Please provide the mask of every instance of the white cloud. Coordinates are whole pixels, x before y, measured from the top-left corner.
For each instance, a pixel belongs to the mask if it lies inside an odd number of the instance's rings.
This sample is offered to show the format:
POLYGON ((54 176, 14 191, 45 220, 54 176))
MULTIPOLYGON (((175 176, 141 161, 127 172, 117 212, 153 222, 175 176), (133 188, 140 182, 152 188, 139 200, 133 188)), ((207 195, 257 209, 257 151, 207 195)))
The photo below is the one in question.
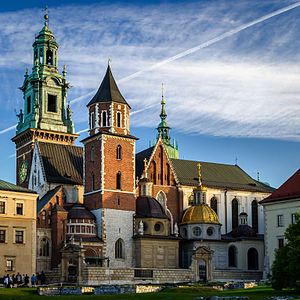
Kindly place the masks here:
MULTIPOLYGON (((161 81, 166 84, 166 93, 168 121, 173 128, 186 132, 219 136, 263 137, 273 138, 299 140, 300 128, 299 115, 300 75, 298 59, 300 42, 297 38, 300 26, 299 7, 267 22, 256 25, 235 36, 230 37, 205 49, 152 71, 146 72, 131 80, 119 84, 121 91, 136 112, 131 117, 133 126, 156 126, 158 119, 154 119, 148 115, 159 114, 160 91, 161 81)), ((49 9, 50 28, 54 33, 60 46, 59 51, 59 63, 67 65, 68 79, 73 87, 69 93, 69 100, 91 93, 98 87, 105 72, 108 57, 112 58, 112 68, 116 79, 121 79, 158 62, 193 47, 293 2, 289 1, 280 2, 241 1, 237 5, 235 1, 212 1, 205 4, 201 3, 148 5, 142 9, 133 5, 98 5, 49 9)), ((0 43, 6 46, 0 48, 0 73, 12 68, 24 72, 25 66, 32 65, 32 47, 33 37, 41 28, 41 13, 37 10, 25 10, 23 11, 0 14, 0 43)), ((82 114, 82 109, 89 100, 87 99, 72 104, 74 122, 87 122, 87 114, 82 114)), ((13 82, 5 89, 15 89, 21 82, 13 82)))

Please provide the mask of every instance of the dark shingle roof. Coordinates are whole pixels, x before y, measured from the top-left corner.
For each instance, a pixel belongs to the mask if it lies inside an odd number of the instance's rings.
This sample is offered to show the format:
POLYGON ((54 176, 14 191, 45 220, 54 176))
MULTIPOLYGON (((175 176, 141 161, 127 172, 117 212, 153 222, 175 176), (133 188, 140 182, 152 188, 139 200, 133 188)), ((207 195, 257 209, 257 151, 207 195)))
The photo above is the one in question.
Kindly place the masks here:
POLYGON ((19 192, 32 193, 37 194, 36 192, 20 186, 15 185, 11 183, 1 180, 0 181, 0 190, 11 191, 15 192, 19 192))
POLYGON ((287 200, 291 199, 300 198, 300 169, 295 173, 285 182, 275 191, 268 197, 261 201, 259 202, 262 204, 276 201, 287 200))
POLYGON ((47 192, 42 198, 37 201, 37 213, 39 213, 45 206, 55 195, 59 190, 61 186, 57 186, 57 187, 47 192))
POLYGON ((166 214, 165 215, 164 210, 159 202, 154 198, 146 196, 138 196, 136 200, 136 217, 141 218, 161 218, 166 219, 168 218, 166 214))
POLYGON ((154 146, 140 152, 136 154, 136 176, 138 176, 140 178, 144 170, 144 159, 146 158, 148 162, 150 158, 154 149, 154 146))
POLYGON ((95 103, 102 102, 109 102, 114 101, 120 103, 126 104, 129 106, 125 99, 120 92, 118 87, 115 81, 111 71, 110 66, 108 66, 106 73, 100 86, 97 92, 90 102, 86 105, 89 106, 95 103))
POLYGON ((57 183, 74 184, 83 185, 83 148, 75 146, 50 143, 39 142, 39 148, 42 159, 46 177, 48 182, 57 183))
POLYGON ((95 215, 92 214, 84 205, 77 203, 70 209, 68 215, 68 219, 90 219, 94 220, 96 219, 95 215))
MULTIPOLYGON (((252 178, 237 165, 230 165, 214 163, 205 162, 201 162, 201 172, 203 185, 207 187, 226 188, 237 190, 243 190, 259 192, 271 192, 275 189, 257 181, 252 178)), ((191 185, 196 186, 198 182, 198 169, 197 167, 198 161, 193 161, 178 159, 171 159, 172 164, 175 170, 176 175, 180 183, 184 185, 191 185)))

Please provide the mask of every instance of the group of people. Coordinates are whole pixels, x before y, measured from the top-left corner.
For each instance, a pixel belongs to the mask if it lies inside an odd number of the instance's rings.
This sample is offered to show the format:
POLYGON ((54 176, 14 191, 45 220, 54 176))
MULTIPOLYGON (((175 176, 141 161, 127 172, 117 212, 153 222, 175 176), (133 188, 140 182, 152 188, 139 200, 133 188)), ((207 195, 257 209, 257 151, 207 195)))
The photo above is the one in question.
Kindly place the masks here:
POLYGON ((42 271, 41 273, 33 274, 30 278, 27 274, 25 275, 21 275, 18 271, 17 275, 14 274, 10 275, 8 274, 3 277, 3 285, 5 288, 22 287, 29 287, 29 281, 31 284, 31 286, 42 285, 46 284, 46 277, 44 272, 42 271))

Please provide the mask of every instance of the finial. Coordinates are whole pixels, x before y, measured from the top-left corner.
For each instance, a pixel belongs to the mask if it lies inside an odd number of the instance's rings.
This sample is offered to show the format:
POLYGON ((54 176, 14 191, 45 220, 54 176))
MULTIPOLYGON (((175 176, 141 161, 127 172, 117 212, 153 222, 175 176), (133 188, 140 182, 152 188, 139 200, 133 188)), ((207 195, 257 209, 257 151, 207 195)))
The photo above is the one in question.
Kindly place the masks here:
POLYGON ((236 155, 235 162, 236 167, 238 164, 238 159, 236 155))
POLYGON ((162 91, 162 97, 161 104, 165 104, 164 97, 164 85, 162 82, 162 89, 161 87, 162 91))
POLYGON ((257 175, 257 181, 260 181, 260 172, 258 170, 257 175))
POLYGON ((66 65, 64 65, 63 68, 63 73, 62 71, 63 77, 66 77, 66 72, 67 74, 66 69, 66 65))
POLYGON ((26 72, 25 72, 27 76, 28 74, 28 68, 26 68, 26 72))
POLYGON ((202 185, 201 174, 201 164, 199 163, 197 164, 198 168, 198 185, 201 186, 202 185))
POLYGON ((112 61, 108 56, 108 66, 110 66, 110 62, 112 61))
POLYGON ((45 12, 44 18, 45 20, 45 24, 44 22, 45 26, 47 26, 48 14, 47 13, 48 7, 47 4, 44 10, 45 12))
POLYGON ((144 161, 144 169, 146 169, 147 165, 147 159, 146 158, 142 161, 144 161))

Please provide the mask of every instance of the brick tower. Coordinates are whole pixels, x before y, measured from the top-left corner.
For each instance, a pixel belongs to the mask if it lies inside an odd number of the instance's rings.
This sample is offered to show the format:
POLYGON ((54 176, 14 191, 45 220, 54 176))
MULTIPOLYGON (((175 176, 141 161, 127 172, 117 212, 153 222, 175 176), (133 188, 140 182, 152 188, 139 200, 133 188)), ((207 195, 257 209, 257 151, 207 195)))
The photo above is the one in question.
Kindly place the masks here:
POLYGON ((129 124, 129 113, 130 107, 120 92, 114 79, 109 64, 107 70, 101 85, 97 92, 87 106, 89 110, 89 136, 82 141, 84 145, 84 203, 95 215, 97 219, 98 235, 103 239, 105 246, 103 253, 110 258, 111 266, 120 267, 128 267, 132 265, 132 229, 133 215, 135 211, 135 143, 137 139, 130 135, 129 124))
POLYGON ((67 91, 70 86, 66 79, 66 71, 64 67, 62 75, 58 73, 58 68, 57 55, 58 45, 53 34, 48 27, 47 21, 48 17, 47 12, 44 17, 45 19, 44 26, 35 39, 33 46, 33 66, 31 75, 26 69, 24 81, 21 89, 23 93, 24 103, 24 110, 21 109, 18 115, 19 121, 16 130, 16 135, 12 140, 16 145, 16 171, 17 185, 28 187, 30 171, 35 138, 39 141, 68 145, 73 145, 75 140, 79 136, 74 134, 74 126, 71 117, 71 112, 70 107, 66 108, 66 103, 67 91))

